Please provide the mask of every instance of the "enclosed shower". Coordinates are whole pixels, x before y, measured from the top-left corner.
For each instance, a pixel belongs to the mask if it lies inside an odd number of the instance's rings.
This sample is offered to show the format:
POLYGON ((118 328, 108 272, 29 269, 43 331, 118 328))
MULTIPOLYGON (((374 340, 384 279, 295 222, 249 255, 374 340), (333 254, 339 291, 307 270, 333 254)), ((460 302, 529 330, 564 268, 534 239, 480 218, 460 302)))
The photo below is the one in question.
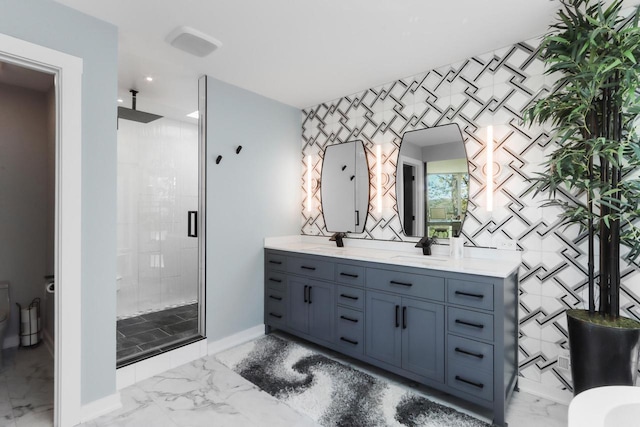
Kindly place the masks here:
POLYGON ((201 317, 201 272, 200 263, 203 247, 198 215, 203 209, 201 195, 200 141, 198 124, 157 115, 149 121, 150 114, 135 109, 135 91, 133 108, 118 115, 118 148, 117 277, 117 366, 123 366, 203 337, 201 317))

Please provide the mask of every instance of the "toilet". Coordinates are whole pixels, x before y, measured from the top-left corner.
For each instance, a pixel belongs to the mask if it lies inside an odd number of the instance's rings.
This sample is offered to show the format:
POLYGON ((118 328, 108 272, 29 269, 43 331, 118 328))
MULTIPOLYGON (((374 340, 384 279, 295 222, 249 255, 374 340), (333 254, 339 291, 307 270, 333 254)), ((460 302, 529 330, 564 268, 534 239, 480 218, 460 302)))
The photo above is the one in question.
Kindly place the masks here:
POLYGON ((10 311, 9 288, 9 282, 0 282, 0 369, 2 366, 2 350, 6 331, 10 318, 10 311))

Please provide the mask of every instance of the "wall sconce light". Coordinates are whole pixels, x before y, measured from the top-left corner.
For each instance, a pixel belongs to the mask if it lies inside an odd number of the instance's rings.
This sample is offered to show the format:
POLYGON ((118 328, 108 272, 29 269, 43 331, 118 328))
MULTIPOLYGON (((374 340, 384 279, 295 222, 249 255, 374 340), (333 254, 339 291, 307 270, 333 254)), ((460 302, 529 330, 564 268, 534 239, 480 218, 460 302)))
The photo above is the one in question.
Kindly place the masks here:
POLYGON ((312 195, 312 156, 308 154, 307 159, 306 184, 307 196, 306 211, 311 213, 312 195))
POLYGON ((376 196, 377 212, 380 213, 382 212, 382 191, 383 193, 382 184, 382 164, 381 145, 376 145, 376 196))
POLYGON ((488 212, 492 212, 493 208, 494 178, 494 161, 493 157, 494 151, 493 126, 489 125, 487 128, 486 165, 485 174, 486 172, 486 208, 488 212))

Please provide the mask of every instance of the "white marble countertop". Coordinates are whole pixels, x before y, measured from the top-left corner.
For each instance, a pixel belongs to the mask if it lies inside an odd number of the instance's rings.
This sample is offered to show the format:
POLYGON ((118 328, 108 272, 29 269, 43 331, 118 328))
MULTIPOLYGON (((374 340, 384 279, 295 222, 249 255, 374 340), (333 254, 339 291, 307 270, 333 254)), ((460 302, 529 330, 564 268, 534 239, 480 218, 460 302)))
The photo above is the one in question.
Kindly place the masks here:
POLYGON ((422 255, 421 249, 414 247, 416 243, 408 242, 378 241, 359 239, 344 239, 344 247, 339 248, 325 236, 299 236, 265 237, 264 248, 337 258, 381 263, 461 273, 503 278, 507 277, 517 270, 521 262, 520 252, 481 248, 465 248, 464 258, 455 259, 448 256, 449 245, 436 245, 432 246, 433 255, 429 256, 422 255))

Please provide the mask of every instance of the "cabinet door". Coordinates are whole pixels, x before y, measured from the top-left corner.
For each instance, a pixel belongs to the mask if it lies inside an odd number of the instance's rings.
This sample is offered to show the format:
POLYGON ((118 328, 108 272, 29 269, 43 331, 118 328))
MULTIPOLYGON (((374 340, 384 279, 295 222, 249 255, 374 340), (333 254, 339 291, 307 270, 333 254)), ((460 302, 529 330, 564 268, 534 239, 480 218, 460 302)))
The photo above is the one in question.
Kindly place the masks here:
POLYGON ((333 284, 327 284, 320 282, 310 281, 308 295, 309 325, 309 333, 314 337, 328 341, 333 341, 334 303, 333 284))
POLYGON ((366 354, 369 356, 398 367, 401 365, 401 337, 402 333, 400 316, 401 302, 401 298, 397 296, 368 291, 366 294, 366 325, 365 334, 366 354))
POLYGON ((401 311, 402 335, 402 367, 407 370, 432 379, 444 382, 444 307, 441 305, 407 298, 403 298, 401 311))
POLYGON ((287 296, 287 303, 288 311, 287 325, 291 328, 304 333, 309 333, 309 322, 307 296, 309 281, 306 279, 300 279, 292 277, 288 277, 287 296))

